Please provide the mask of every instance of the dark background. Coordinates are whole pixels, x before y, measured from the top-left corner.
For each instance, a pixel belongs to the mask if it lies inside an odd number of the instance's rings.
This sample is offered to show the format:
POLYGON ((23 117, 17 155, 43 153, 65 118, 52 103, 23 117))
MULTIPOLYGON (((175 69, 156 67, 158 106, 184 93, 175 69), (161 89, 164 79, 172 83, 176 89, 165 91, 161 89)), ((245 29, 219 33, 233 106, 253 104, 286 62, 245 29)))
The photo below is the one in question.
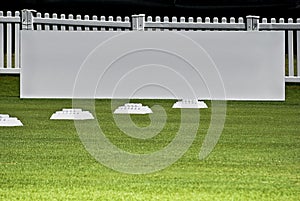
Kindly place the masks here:
POLYGON ((81 14, 115 16, 129 16, 133 14, 145 14, 148 16, 174 16, 213 17, 244 17, 247 15, 258 15, 262 17, 273 17, 277 18, 281 17, 286 18, 291 17, 295 18, 300 16, 300 0, 144 0, 146 1, 138 0, 10 0, 7 4, 1 5, 1 10, 5 11, 9 10, 13 11, 20 10, 24 8, 33 9, 43 13, 47 12, 50 13, 81 14))

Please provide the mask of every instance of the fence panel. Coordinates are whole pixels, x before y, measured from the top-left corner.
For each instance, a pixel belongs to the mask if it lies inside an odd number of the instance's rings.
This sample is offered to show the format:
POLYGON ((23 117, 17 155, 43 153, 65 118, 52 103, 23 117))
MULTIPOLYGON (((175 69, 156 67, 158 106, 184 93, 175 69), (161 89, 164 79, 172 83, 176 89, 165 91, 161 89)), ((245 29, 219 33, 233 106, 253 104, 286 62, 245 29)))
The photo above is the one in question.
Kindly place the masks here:
MULTIPOLYGON (((132 20, 128 17, 123 18, 118 15, 115 19, 111 16, 107 17, 103 16, 99 18, 95 16, 90 17, 86 14, 82 19, 81 15, 76 15, 75 20, 72 14, 67 15, 61 14, 59 18, 56 13, 52 14, 46 13, 42 15, 40 12, 33 15, 32 26, 34 30, 57 31, 127 31, 132 30, 132 20)), ((138 20, 143 20, 143 26, 138 30, 151 31, 219 31, 223 30, 240 31, 246 30, 249 21, 245 22, 243 17, 237 19, 232 17, 228 18, 224 17, 220 18, 199 17, 195 18, 191 17, 186 18, 184 17, 176 18, 162 17, 157 16, 153 18, 150 16, 138 15, 138 20)), ((0 73, 20 73, 20 41, 21 17, 19 11, 14 12, 14 16, 10 10, 6 13, 0 10, 0 73)), ((281 18, 277 23, 275 18, 268 19, 264 17, 259 24, 257 30, 272 31, 270 30, 286 31, 287 44, 288 64, 286 78, 286 82, 300 82, 300 18, 294 20, 289 18, 286 22, 281 18)), ((258 19, 254 17, 253 19, 258 19)))
MULTIPOLYGON (((4 24, 0 22, 0 69, 4 68, 4 24)), ((0 11, 0 18, 4 19, 3 18, 3 13, 4 12, 0 11)))
MULTIPOLYGON (((7 32, 6 43, 7 41, 6 45, 7 49, 6 56, 6 65, 7 63, 6 67, 9 69, 10 68, 12 68, 12 25, 11 23, 7 23, 7 32)), ((10 11, 8 11, 7 14, 8 17, 11 17, 12 15, 10 11)))
POLYGON ((10 73, 16 74, 20 73, 20 18, 20 12, 18 11, 14 12, 14 16, 12 11, 7 11, 5 16, 4 11, 0 11, 0 73, 12 74, 10 73))
MULTIPOLYGON (((300 31, 297 31, 297 77, 300 77, 300 31)), ((298 18, 297 20, 297 24, 298 22, 300 25, 300 18, 298 18)))
MULTIPOLYGON (((288 31, 288 63, 289 61, 288 65, 289 73, 288 75, 290 76, 294 76, 294 48, 293 41, 294 43, 293 31, 288 31)), ((293 21, 294 20, 290 19, 289 18, 288 23, 293 23, 293 21)))
MULTIPOLYGON (((20 68, 20 23, 15 23, 15 31, 14 35, 15 35, 14 41, 15 45, 15 52, 14 50, 15 56, 15 68, 20 68)), ((15 14, 16 17, 20 17, 20 12, 18 11, 16 11, 15 14)))

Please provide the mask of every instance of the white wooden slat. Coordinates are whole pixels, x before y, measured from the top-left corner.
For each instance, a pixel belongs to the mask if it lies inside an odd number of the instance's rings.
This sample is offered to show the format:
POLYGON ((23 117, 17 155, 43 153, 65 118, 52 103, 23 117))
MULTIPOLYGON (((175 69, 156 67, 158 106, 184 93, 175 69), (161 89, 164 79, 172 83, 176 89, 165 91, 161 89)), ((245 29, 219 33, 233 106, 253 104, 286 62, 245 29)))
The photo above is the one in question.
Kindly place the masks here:
POLYGON ((276 23, 276 19, 275 18, 271 18, 271 23, 276 23))
MULTIPOLYGON (((42 30, 42 25, 41 24, 37 24, 36 27, 37 30, 42 30)), ((42 18, 42 15, 39 11, 36 16, 37 20, 38 19, 42 18)))
MULTIPOLYGON (((58 28, 57 24, 56 24, 52 26, 52 30, 55 31, 59 30, 58 29, 58 28)), ((57 19, 57 14, 55 13, 53 13, 52 16, 53 19, 57 19)))
POLYGON ((262 23, 267 23, 267 18, 263 18, 262 21, 262 23))
MULTIPOLYGON (((155 22, 161 22, 161 20, 160 16, 156 16, 155 18, 155 22)), ((155 31, 161 31, 161 29, 159 28, 155 28, 155 31)))
MULTIPOLYGON (((293 38, 293 31, 288 31, 288 56, 289 66, 288 64, 289 68, 289 76, 294 76, 294 55, 293 38)), ((288 23, 293 23, 293 19, 289 18, 291 19, 288 19, 288 23)))
MULTIPOLYGON (((65 31, 66 30, 66 26, 65 25, 61 25, 60 28, 61 31, 65 31)), ((63 20, 66 18, 65 14, 61 14, 60 17, 60 19, 64 19, 63 20)))
MULTIPOLYGON (((197 17, 196 21, 198 21, 195 23, 199 24, 202 24, 202 18, 201 17, 197 17)), ((203 31, 200 29, 195 29, 195 31, 203 31)))
POLYGON ((205 23, 210 23, 210 18, 208 17, 205 18, 205 23))
POLYGON ((37 24, 39 23, 42 24, 46 24, 50 25, 57 24, 68 26, 95 26, 99 27, 104 26, 102 27, 120 28, 118 27, 125 28, 130 28, 131 25, 129 21, 127 22, 122 22, 110 21, 112 22, 106 21, 104 20, 103 22, 99 21, 95 21, 91 20, 87 21, 74 19, 54 19, 50 18, 46 19, 45 18, 41 19, 35 18, 34 22, 37 24))
POLYGON ((20 23, 20 19, 15 17, 2 16, 2 18, 0 15, 0 23, 9 23, 7 22, 12 23, 20 23))
MULTIPOLYGON (((6 56, 7 54, 6 60, 7 64, 7 68, 12 68, 12 25, 11 23, 7 23, 7 43, 6 45, 7 49, 6 56)), ((11 11, 8 11, 7 14, 7 16, 11 17, 12 15, 11 11)))
MULTIPOLYGON (((210 18, 209 17, 205 17, 204 22, 206 24, 210 24, 210 18)), ((205 29, 205 31, 206 31, 206 30, 205 29)))
MULTIPOLYGON (((189 17, 188 19, 188 23, 194 23, 194 21, 193 17, 189 17)), ((191 31, 193 31, 193 29, 188 29, 191 31)))
POLYGON ((230 17, 230 23, 235 23, 235 18, 234 17, 230 17))
MULTIPOLYGON (((93 21, 97 21, 97 16, 95 15, 93 15, 92 19, 93 21)), ((97 31, 98 30, 97 27, 93 27, 92 29, 93 31, 97 31)))
POLYGON ((245 28, 245 24, 243 23, 235 23, 227 24, 217 23, 215 24, 210 22, 208 23, 199 23, 193 22, 195 23, 183 22, 172 23, 160 22, 155 22, 149 23, 151 22, 146 22, 145 25, 146 27, 151 28, 172 29, 176 28, 177 29, 201 29, 205 30, 205 29, 224 30, 230 29, 239 30, 244 30, 245 28))
POLYGON ((216 17, 213 18, 213 23, 218 23, 218 18, 216 17))
MULTIPOLYGON (((105 16, 101 16, 100 18, 100 22, 105 22, 106 21, 105 16)), ((101 31, 105 31, 105 27, 101 27, 100 29, 101 31)))
MULTIPOLYGON (((14 38, 15 42, 15 68, 20 68, 20 23, 15 23, 15 40, 14 38)), ((18 11, 16 11, 15 14, 16 17, 20 17, 20 12, 18 11)))
MULTIPOLYGON (((146 22, 152 22, 152 16, 148 16, 146 20, 146 22)), ((152 31, 152 29, 150 28, 145 28, 145 31, 152 31)))
MULTIPOLYGON (((89 15, 85 15, 84 18, 85 21, 89 21, 89 15)), ((90 30, 89 26, 85 26, 84 29, 85 31, 89 31, 90 30)))
POLYGON ((279 21, 279 23, 284 23, 284 18, 280 18, 279 21))
MULTIPOLYGON (((117 16, 116 20, 117 22, 121 22, 122 20, 123 19, 119 16, 117 16)), ((117 31, 121 31, 121 28, 117 28, 117 31)))
MULTIPOLYGON (((176 23, 177 21, 177 17, 175 16, 173 16, 171 20, 172 20, 172 23, 176 23)), ((170 30, 174 31, 178 31, 177 30, 176 28, 174 28, 170 30)))
MULTIPOLYGON (((163 19, 163 21, 168 23, 169 21, 169 17, 165 16, 163 19)), ((170 31, 168 30, 170 29, 166 28, 161 31, 170 31)))
MULTIPOLYGON (((0 22, 0 68, 3 68, 4 66, 4 24, 0 22)), ((4 16, 3 15, 3 11, 0 11, 0 17, 4 16)))
MULTIPOLYGON (((69 14, 68 17, 69 20, 73 20, 74 18, 75 17, 71 14, 69 14)), ((73 31, 74 29, 74 27, 70 25, 69 27, 68 25, 68 29, 69 31, 73 31)))
MULTIPOLYGON (((108 21, 111 22, 113 21, 113 16, 109 16, 108 21)), ((109 31, 113 31, 113 28, 109 27, 109 31)))
POLYGON ((300 83, 300 77, 299 76, 297 77, 293 76, 289 77, 291 76, 286 76, 285 78, 285 82, 298 83, 300 83))
POLYGON ((221 23, 226 24, 227 22, 227 18, 226 17, 222 17, 221 22, 221 23))
POLYGON ((261 23, 259 26, 260 30, 280 30, 284 31, 288 30, 292 31, 293 30, 299 30, 300 28, 300 23, 291 23, 287 22, 287 23, 284 22, 284 18, 280 18, 278 23, 277 24, 275 18, 271 18, 271 23, 261 23))
MULTIPOLYGON (((180 17, 180 23, 185 23, 185 17, 180 17)), ((180 29, 181 31, 185 31, 185 29, 180 29)))
POLYGON ((6 74, 20 74, 20 68, 0 68, 0 75, 1 73, 6 74))
POLYGON ((202 23, 202 18, 201 17, 197 17, 197 23, 202 23))
MULTIPOLYGON (((76 15, 76 19, 77 21, 81 21, 81 15, 76 15)), ((76 26, 76 30, 79 31, 83 30, 82 29, 81 26, 76 26)))
MULTIPOLYGON (((47 32, 48 30, 49 32, 50 28, 49 24, 45 24, 44 28, 47 32)), ((50 17, 49 13, 45 13, 44 16, 45 19, 49 19, 50 17)))
POLYGON ((215 17, 213 19, 213 23, 216 24, 217 24, 219 20, 217 19, 219 18, 215 17))
POLYGON ((222 17, 221 20, 222 25, 223 24, 227 24, 227 18, 226 17, 222 17))
MULTIPOLYGON (((300 31, 297 31, 297 76, 300 77, 300 31)), ((297 20, 297 24, 298 22, 300 25, 300 18, 298 18, 297 20)))
POLYGON ((269 23, 268 22, 267 18, 262 18, 262 19, 261 23, 265 24, 269 23))
MULTIPOLYGON (((130 19, 127 15, 125 18, 125 22, 128 23, 130 22, 130 19)), ((130 28, 125 28, 125 31, 128 31, 129 29, 130 28)), ((132 25, 128 26, 131 27, 131 26, 132 25)))
POLYGON ((244 18, 243 17, 239 17, 238 20, 239 23, 244 23, 244 18))

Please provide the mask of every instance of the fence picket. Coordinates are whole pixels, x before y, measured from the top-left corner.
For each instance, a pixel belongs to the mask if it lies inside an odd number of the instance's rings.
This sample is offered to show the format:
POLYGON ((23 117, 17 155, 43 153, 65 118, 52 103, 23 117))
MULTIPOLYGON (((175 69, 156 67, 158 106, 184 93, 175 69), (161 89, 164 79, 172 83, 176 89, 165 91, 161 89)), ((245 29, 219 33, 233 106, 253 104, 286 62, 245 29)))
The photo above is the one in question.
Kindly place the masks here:
MULTIPOLYGON (((97 21, 97 16, 95 15, 93 15, 92 19, 93 21, 97 21)), ((93 31, 97 31, 98 30, 97 27, 93 27, 92 29, 93 31)))
MULTIPOLYGON (((58 30, 58 26, 57 25, 53 25, 52 28, 53 31, 57 31, 58 30)), ((57 19, 57 14, 55 13, 53 13, 52 16, 53 19, 57 19)))
POLYGON ((235 23, 235 18, 234 17, 230 17, 230 23, 235 23))
MULTIPOLYGON (((105 21, 105 16, 101 16, 100 21, 103 22, 105 21)), ((101 27, 101 31, 105 31, 105 27, 101 27)))
MULTIPOLYGON (((294 52, 293 48, 294 50, 293 43, 293 31, 288 31, 288 53, 289 69, 289 76, 294 76, 294 52)), ((288 19, 288 23, 293 23, 293 19, 289 18, 291 19, 288 19)))
MULTIPOLYGON (((188 20, 189 23, 193 23, 194 21, 193 17, 189 17, 188 20)), ((194 29, 189 29, 191 31, 194 29)))
MULTIPOLYGON (((6 55, 7 53, 7 61, 6 59, 7 64, 7 68, 12 68, 12 25, 11 23, 7 23, 7 50, 6 55)), ((8 11, 7 14, 8 17, 11 17, 12 15, 11 11, 8 11)))
MULTIPOLYGON (((4 24, 0 22, 0 69, 3 68, 4 68, 4 24)), ((0 17, 3 17, 3 11, 0 11, 0 17)))
MULTIPOLYGON (((201 17, 197 17, 197 24, 202 24, 202 18, 201 17)), ((201 30, 195 29, 197 30, 195 31, 203 31, 201 30)))
MULTIPOLYGON (((36 27, 37 30, 42 30, 42 25, 41 24, 37 24, 36 27)), ((42 18, 42 14, 39 12, 38 14, 37 12, 36 18, 42 18)))
MULTIPOLYGON (((123 19, 119 16, 117 16, 116 20, 117 22, 121 22, 122 20, 123 19)), ((121 28, 117 28, 117 31, 121 31, 121 28)))
MULTIPOLYGON (((163 19, 164 22, 168 23, 169 21, 169 17, 165 16, 163 19)), ((168 27, 167 29, 163 29, 162 31, 169 31, 168 27)))
MULTIPOLYGON (((156 16, 155 21, 156 22, 161 22, 161 18, 158 16, 156 16)), ((155 31, 161 31, 161 29, 160 28, 156 28, 155 31)))
POLYGON ((271 18, 271 23, 276 23, 276 19, 275 18, 271 18))
POLYGON ((213 18, 213 23, 218 23, 218 18, 216 17, 213 18))
MULTIPOLYGON (((176 23, 177 22, 177 18, 178 17, 174 16, 172 18, 172 23, 176 23)), ((177 31, 177 29, 175 28, 173 29, 171 30, 173 31, 177 31)))
MULTIPOLYGON (((76 20, 79 21, 81 20, 81 15, 76 15, 76 20)), ((76 30, 79 31, 83 30, 82 29, 81 26, 76 26, 76 30)))
MULTIPOLYGON (((65 25, 61 25, 60 27, 61 31, 65 31, 66 30, 66 26, 65 25)), ((60 19, 65 20, 65 14, 61 14, 60 19)))
POLYGON ((205 23, 210 23, 210 18, 208 17, 205 18, 205 23))
MULTIPOLYGON (((130 22, 130 19, 127 15, 125 18, 125 22, 128 23, 130 22)), ((125 28, 125 31, 128 31, 129 29, 130 28, 125 28)))
POLYGON ((262 21, 262 23, 267 23, 267 18, 263 18, 262 21))
MULTIPOLYGON (((109 16, 109 17, 108 21, 111 22, 113 21, 113 16, 109 16)), ((113 27, 112 29, 110 26, 109 31, 113 31, 113 27)))
MULTIPOLYGON (((68 17, 68 19, 73 20, 74 16, 71 14, 69 14, 68 17)), ((75 30, 74 29, 74 27, 72 26, 68 26, 68 30, 71 31, 75 30)))
POLYGON ((218 18, 216 17, 213 18, 213 23, 216 24, 218 23, 218 18))
MULTIPOLYGON (((181 23, 185 23, 185 17, 180 17, 180 21, 181 23)), ((180 29, 181 31, 185 31, 185 29, 180 29)))
POLYGON ((238 20, 239 23, 244 23, 244 18, 243 17, 239 17, 238 20))
MULTIPOLYGON (((300 31, 297 31, 297 76, 300 77, 300 31)), ((300 18, 298 18, 297 21, 297 23, 300 23, 300 18)))
MULTIPOLYGON (((85 21, 88 21, 89 19, 89 15, 85 15, 84 18, 85 21)), ((90 29, 89 26, 85 26, 84 30, 87 31, 91 30, 90 29)))
MULTIPOLYGON (((20 23, 15 23, 15 40, 14 38, 15 42, 15 68, 20 68, 20 23)), ((18 11, 16 11, 15 14, 16 17, 20 17, 20 12, 18 11)))
POLYGON ((226 17, 222 17, 221 21, 223 24, 227 23, 227 18, 226 17))
MULTIPOLYGON (((146 22, 152 22, 152 16, 148 16, 146 22)), ((150 28, 145 28, 145 31, 152 31, 154 29, 150 28)))
MULTIPOLYGON (((44 28, 47 32, 48 31, 50 30, 50 26, 46 24, 44 28)), ((49 19, 50 18, 49 13, 45 13, 44 16, 44 18, 49 19)))

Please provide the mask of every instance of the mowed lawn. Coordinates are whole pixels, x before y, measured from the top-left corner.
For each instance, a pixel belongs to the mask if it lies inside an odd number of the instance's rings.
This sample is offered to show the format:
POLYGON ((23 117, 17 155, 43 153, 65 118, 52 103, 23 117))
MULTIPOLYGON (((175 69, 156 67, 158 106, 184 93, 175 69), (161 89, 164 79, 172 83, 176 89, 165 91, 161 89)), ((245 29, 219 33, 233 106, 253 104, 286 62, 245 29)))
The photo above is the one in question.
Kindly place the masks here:
MULTIPOLYGON (((0 127, 0 200, 173 200, 242 200, 276 200, 281 201, 300 200, 300 85, 286 85, 286 102, 253 102, 231 101, 227 102, 227 115, 224 129, 218 143, 212 153, 204 160, 198 159, 200 149, 210 123, 211 113, 210 109, 200 110, 201 120, 196 139, 188 151, 176 163, 161 171, 149 174, 130 174, 120 173, 106 167, 96 161, 85 149, 79 138, 73 121, 67 121, 49 120, 52 113, 63 108, 71 108, 72 100, 19 99, 19 77, 0 75, 0 114, 9 114, 14 117, 18 117, 23 123, 24 127, 0 127)), ((157 105, 163 106, 168 116, 166 125, 160 134, 148 140, 140 140, 131 138, 123 134, 114 123, 111 108, 111 100, 97 100, 95 105, 99 124, 109 139, 117 146, 127 151, 135 153, 148 153, 160 150, 172 141, 180 125, 180 112, 171 108, 174 101, 170 100, 141 100, 142 103, 150 106, 157 105)), ((132 115, 133 121, 140 126, 147 126, 150 122, 149 115, 140 116, 132 115)))

